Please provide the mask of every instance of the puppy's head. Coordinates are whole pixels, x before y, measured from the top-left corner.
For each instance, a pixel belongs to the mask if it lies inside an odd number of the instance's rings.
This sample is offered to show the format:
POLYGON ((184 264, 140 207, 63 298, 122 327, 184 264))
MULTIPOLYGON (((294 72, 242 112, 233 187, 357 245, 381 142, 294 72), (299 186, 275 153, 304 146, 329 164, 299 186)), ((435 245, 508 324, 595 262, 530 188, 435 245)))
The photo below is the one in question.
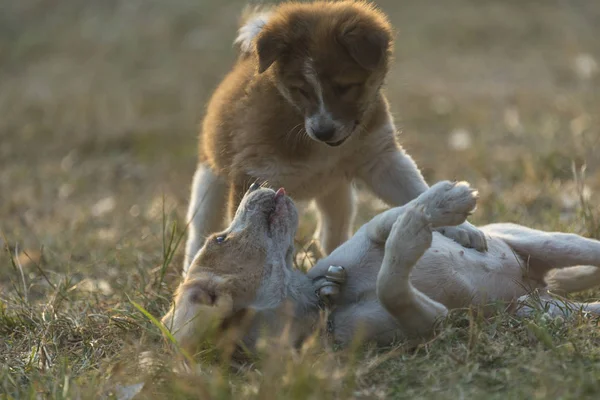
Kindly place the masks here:
POLYGON ((231 224, 225 231, 211 235, 193 260, 185 280, 176 293, 173 306, 162 322, 171 329, 175 338, 186 348, 192 348, 202 335, 212 328, 220 329, 225 326, 238 326, 253 308, 268 308, 283 302, 292 262, 294 237, 298 223, 297 211, 293 202, 282 188, 276 192, 270 189, 261 189, 255 184, 249 190, 242 201, 231 224))
POLYGON ((306 133, 313 139, 334 146, 341 145, 367 117, 387 73, 392 50, 392 29, 385 15, 366 2, 352 1, 340 2, 284 3, 274 10, 262 27, 256 38, 256 50, 258 61, 258 72, 271 74, 280 92, 304 117, 306 133))

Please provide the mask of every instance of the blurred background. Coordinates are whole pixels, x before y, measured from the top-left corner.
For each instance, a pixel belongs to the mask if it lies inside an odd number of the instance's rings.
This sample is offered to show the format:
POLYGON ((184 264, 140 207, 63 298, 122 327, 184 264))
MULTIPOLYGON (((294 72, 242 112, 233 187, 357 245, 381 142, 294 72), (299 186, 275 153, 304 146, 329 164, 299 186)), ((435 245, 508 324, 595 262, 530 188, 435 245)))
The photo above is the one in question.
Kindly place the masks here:
MULTIPOLYGON (((45 295, 47 280, 67 275, 82 288, 108 296, 118 288, 127 289, 140 280, 139 274, 160 264, 164 258, 163 239, 175 220, 182 226, 196 157, 196 134, 208 97, 237 57, 233 45, 240 13, 247 2, 211 0, 3 0, 0 9, 0 241, 7 250, 0 255, 0 294, 12 291, 18 275, 8 259, 14 256, 23 269, 32 297, 45 295)), ((419 165, 430 183, 442 179, 468 180, 480 190, 481 202, 473 222, 518 221, 541 229, 561 229, 599 237, 600 143, 600 2, 596 0, 447 0, 377 1, 397 30, 394 62, 386 88, 401 135, 400 140, 419 165)), ((358 224, 386 206, 362 193, 358 224)), ((303 220, 302 233, 306 240, 314 228, 314 214, 308 212, 303 220)), ((182 248, 177 251, 168 274, 178 276, 182 248)))

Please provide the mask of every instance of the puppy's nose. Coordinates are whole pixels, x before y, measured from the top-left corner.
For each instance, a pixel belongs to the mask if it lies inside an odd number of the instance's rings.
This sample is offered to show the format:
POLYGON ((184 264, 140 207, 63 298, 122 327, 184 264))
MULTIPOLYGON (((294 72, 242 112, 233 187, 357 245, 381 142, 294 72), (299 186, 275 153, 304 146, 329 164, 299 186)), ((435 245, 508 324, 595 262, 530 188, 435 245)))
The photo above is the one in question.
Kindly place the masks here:
POLYGON ((332 139, 335 133, 335 129, 333 126, 329 125, 330 126, 324 125, 326 126, 320 126, 312 130, 315 136, 318 140, 324 141, 328 141, 332 139))

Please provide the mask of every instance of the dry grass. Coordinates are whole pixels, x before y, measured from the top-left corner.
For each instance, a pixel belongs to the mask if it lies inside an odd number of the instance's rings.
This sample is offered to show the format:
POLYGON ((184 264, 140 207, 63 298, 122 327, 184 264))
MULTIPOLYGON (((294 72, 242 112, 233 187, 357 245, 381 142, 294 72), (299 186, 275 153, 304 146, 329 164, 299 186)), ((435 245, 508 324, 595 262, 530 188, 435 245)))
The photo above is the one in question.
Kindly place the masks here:
MULTIPOLYGON (((94 398, 107 395, 123 399, 145 381, 140 397, 233 398, 377 398, 597 398, 600 388, 600 335, 595 321, 550 322, 541 315, 527 321, 518 321, 500 311, 492 320, 482 320, 469 311, 455 312, 440 335, 414 352, 403 348, 341 352, 319 351, 315 345, 298 354, 276 349, 235 371, 205 357, 197 373, 175 375, 171 370, 174 353, 165 344, 157 327, 133 303, 157 317, 164 313, 177 280, 182 253, 174 244, 180 235, 195 158, 195 132, 208 96, 235 57, 231 44, 243 3, 211 0, 115 0, 98 2, 70 0, 7 0, 0 7, 0 230, 0 354, 0 398, 94 398)), ((517 221, 537 228, 563 230, 600 238, 600 78, 599 63, 600 5, 597 1, 391 1, 378 2, 398 28, 396 62, 386 87, 406 146, 430 180, 465 179, 478 188, 482 196, 474 222, 517 221)), ((383 207, 367 195, 361 195, 360 223, 383 207)), ((309 212, 303 220, 304 236, 314 228, 314 215, 309 212)), ((578 297, 593 300, 599 292, 588 292, 578 297)))

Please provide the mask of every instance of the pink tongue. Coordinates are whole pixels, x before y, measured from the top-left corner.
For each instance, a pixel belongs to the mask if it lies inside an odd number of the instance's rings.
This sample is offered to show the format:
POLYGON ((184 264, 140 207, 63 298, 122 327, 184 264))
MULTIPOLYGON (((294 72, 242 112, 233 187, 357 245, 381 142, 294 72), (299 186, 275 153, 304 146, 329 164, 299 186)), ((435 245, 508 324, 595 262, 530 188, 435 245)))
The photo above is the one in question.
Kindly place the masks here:
POLYGON ((284 188, 280 188, 276 191, 275 196, 275 198, 281 197, 286 195, 285 189, 284 188))

